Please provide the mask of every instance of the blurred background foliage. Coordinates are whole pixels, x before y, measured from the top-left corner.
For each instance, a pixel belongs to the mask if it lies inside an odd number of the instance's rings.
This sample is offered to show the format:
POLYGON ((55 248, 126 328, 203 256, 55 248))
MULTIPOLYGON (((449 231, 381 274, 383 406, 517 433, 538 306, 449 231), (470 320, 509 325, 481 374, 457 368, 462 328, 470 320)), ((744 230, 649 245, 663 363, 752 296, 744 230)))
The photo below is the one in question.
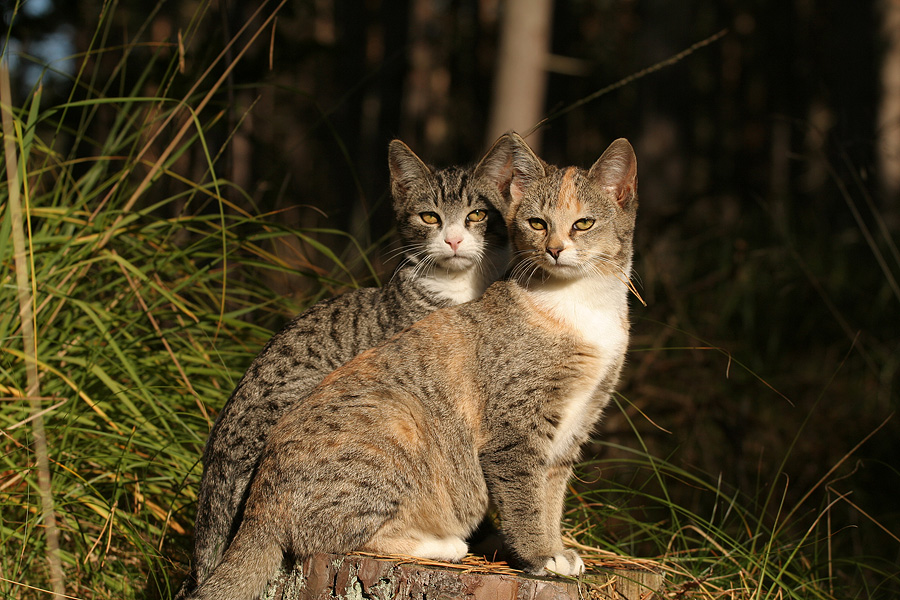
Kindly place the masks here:
MULTIPOLYGON (((828 513, 836 551, 900 563, 900 456, 897 373, 900 356, 900 256, 896 251, 900 222, 900 92, 891 69, 900 54, 898 3, 868 0, 575 0, 553 3, 546 71, 539 154, 551 163, 589 166, 613 138, 629 137, 638 153, 641 205, 636 237, 636 278, 647 307, 633 303, 633 338, 619 411, 611 410, 586 458, 615 460, 640 437, 650 455, 705 474, 774 512, 780 503, 765 500, 772 492, 797 510, 792 525, 804 531, 829 502, 847 493, 828 513), (725 36, 660 70, 555 117, 580 99, 727 29, 725 36)), ((188 192, 215 167, 228 214, 268 214, 290 227, 314 232, 309 237, 275 236, 263 245, 281 266, 250 276, 251 263, 228 272, 291 301, 268 310, 247 309, 239 318, 268 332, 313 299, 359 284, 373 284, 393 266, 385 261, 391 226, 386 148, 398 136, 428 162, 438 165, 475 161, 488 146, 501 25, 509 5, 500 0, 188 0, 139 3, 93 0, 5 0, 3 7, 15 101, 43 82, 43 107, 88 98, 139 96, 172 98, 196 105, 214 80, 225 79, 198 115, 206 138, 176 155, 166 167, 176 176, 158 178, 138 198, 137 207, 165 218, 178 218, 188 192), (330 250, 347 265, 350 276, 332 277, 330 250), (351 232, 357 245, 331 230, 351 232)), ((61 113, 52 149, 65 156, 96 156, 119 115, 116 103, 97 103, 89 120, 78 109, 61 113)), ((150 148, 132 172, 139 180, 188 114, 158 130, 146 125, 132 143, 150 148)), ((703 512, 706 499, 688 483, 668 489, 673 501, 703 512)), ((212 415, 225 402, 228 384, 203 400, 212 415)), ((219 204, 210 201, 191 214, 219 215, 219 204)), ((187 248, 193 233, 180 230, 174 242, 187 248)), ((151 108, 131 118, 157 124, 151 108)), ((187 547, 188 533, 169 541, 175 547, 187 547)), ((616 519, 610 517, 608 535, 616 535, 616 519)), ((72 167, 76 179, 91 167, 72 167)))

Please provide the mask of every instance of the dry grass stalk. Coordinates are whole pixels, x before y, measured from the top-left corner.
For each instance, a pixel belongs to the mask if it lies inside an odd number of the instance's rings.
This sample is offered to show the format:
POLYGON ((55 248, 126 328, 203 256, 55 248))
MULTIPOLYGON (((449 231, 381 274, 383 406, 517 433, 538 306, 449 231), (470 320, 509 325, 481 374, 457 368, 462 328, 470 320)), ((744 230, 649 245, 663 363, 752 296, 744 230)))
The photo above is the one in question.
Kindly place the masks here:
MULTIPOLYGON (((32 430, 38 470, 38 483, 47 544, 46 549, 54 598, 62 598, 65 594, 62 566, 59 554, 59 535, 53 505, 47 442, 42 415, 33 308, 34 294, 29 275, 31 271, 26 252, 26 237, 20 196, 15 128, 13 121, 11 94, 8 66, 5 61, 0 66, 0 106, 6 164, 9 207, 14 250, 14 258, 18 301, 27 377, 27 389, 25 394, 29 399, 32 415, 32 430)), ((32 101, 37 102, 39 97, 38 92, 32 101)))

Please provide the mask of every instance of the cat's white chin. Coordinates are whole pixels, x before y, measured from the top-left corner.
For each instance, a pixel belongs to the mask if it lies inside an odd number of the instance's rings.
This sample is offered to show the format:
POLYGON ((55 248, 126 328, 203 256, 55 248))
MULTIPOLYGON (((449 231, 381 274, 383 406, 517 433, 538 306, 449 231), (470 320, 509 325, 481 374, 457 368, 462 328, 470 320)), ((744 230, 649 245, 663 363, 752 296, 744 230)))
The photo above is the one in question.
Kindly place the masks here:
POLYGON ((471 268, 476 263, 475 259, 469 257, 457 255, 446 257, 437 260, 437 267, 453 272, 465 271, 471 268))
POLYGON ((557 264, 547 264, 542 266, 543 272, 550 277, 563 280, 569 280, 580 279, 584 277, 584 271, 577 266, 555 263, 557 264))

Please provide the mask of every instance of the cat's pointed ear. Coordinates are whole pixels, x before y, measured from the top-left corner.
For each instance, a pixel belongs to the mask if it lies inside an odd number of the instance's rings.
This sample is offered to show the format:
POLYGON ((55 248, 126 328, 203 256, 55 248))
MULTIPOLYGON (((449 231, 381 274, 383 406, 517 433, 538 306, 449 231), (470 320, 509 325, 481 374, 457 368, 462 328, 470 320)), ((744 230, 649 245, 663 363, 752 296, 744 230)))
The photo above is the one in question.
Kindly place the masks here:
POLYGON ((630 143, 625 138, 619 138, 612 143, 590 169, 588 177, 608 195, 612 197, 620 207, 624 208, 636 200, 637 192, 636 156, 630 143))
POLYGON ((432 170, 404 143, 398 139, 390 141, 388 157, 391 185, 391 190, 395 203, 403 202, 414 183, 426 179, 432 175, 432 170))
POLYGON ((520 135, 514 132, 509 132, 499 137, 475 169, 475 176, 486 181, 497 189, 503 205, 497 207, 508 220, 521 201, 524 190, 532 181, 545 175, 544 163, 536 155, 520 135))

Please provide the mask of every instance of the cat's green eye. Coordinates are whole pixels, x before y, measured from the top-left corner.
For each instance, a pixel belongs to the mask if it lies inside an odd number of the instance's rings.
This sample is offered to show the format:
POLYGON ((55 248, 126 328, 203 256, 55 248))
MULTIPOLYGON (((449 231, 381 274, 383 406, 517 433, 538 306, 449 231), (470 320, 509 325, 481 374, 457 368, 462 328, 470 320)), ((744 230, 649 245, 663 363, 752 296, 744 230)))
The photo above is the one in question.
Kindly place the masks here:
POLYGON ((430 225, 434 224, 438 224, 440 221, 440 217, 436 213, 432 212, 423 212, 419 215, 423 222, 430 225))
POLYGON ((573 229, 583 231, 591 228, 595 222, 595 219, 589 218, 583 218, 576 221, 573 225, 573 229))
POLYGON ((537 218, 532 218, 527 221, 533 230, 541 231, 546 230, 547 226, 546 222, 541 219, 537 218))
POLYGON ((487 214, 486 210, 476 209, 468 214, 466 218, 467 222, 478 222, 482 221, 486 218, 487 214))

